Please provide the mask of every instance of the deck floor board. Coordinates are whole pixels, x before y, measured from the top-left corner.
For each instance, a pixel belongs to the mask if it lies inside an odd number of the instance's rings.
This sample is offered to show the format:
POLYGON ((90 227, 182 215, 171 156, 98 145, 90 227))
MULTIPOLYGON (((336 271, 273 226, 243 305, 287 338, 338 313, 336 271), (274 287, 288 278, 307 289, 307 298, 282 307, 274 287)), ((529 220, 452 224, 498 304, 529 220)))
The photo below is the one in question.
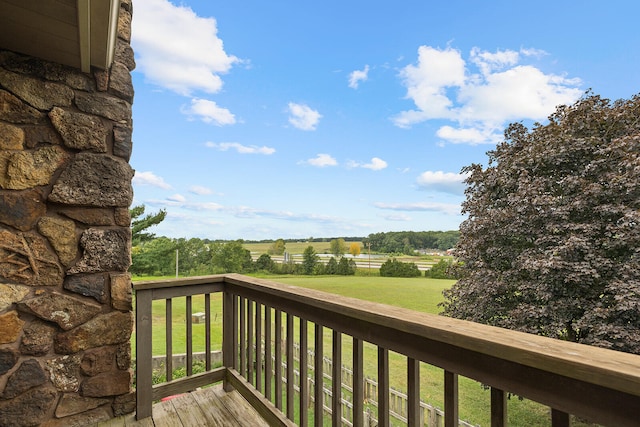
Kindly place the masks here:
POLYGON ((249 404, 237 391, 225 392, 219 384, 212 387, 205 388, 154 404, 151 417, 141 420, 136 420, 135 415, 131 414, 96 424, 95 427, 191 427, 195 426, 220 427, 268 426, 267 422, 249 404))

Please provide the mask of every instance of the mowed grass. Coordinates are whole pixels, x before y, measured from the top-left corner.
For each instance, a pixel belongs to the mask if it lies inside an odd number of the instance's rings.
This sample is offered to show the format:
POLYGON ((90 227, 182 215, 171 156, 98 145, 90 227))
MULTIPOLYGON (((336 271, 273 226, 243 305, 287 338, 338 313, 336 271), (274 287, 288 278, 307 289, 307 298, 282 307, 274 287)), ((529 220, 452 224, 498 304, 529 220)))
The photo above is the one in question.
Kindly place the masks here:
MULTIPOLYGON (((281 276, 268 275, 260 277, 268 280, 317 290, 329 293, 397 306, 426 313, 439 314, 438 304, 443 300, 442 291, 452 286, 455 281, 424 278, 391 278, 376 276, 281 276)), ((490 392, 479 383, 467 378, 459 377, 460 418, 473 424, 483 426, 490 425, 490 392)), ((509 425, 517 427, 550 427, 549 409, 530 401, 511 396, 508 402, 509 425)), ((443 409, 443 382, 444 372, 439 368, 422 363, 421 368, 421 400, 443 409)), ((178 298, 173 301, 174 320, 172 321, 174 353, 184 352, 186 331, 185 312, 185 298, 178 298)), ((158 355, 165 354, 165 305, 164 301, 155 301, 153 307, 154 328, 153 353, 158 355)), ((390 369, 390 382, 393 387, 402 391, 406 390, 406 356, 391 352, 389 357, 390 369)), ((221 295, 212 295, 212 341, 214 349, 221 349, 222 323, 221 295)), ((377 379, 377 349, 374 345, 365 343, 365 376, 377 379)), ((204 350, 204 324, 193 324, 194 352, 204 350)), ((352 354, 351 337, 343 336, 343 365, 350 366, 352 354)), ((331 357, 332 331, 324 327, 325 356, 331 357)), ((204 311, 204 297, 193 297, 193 312, 204 311)), ((313 346, 313 327, 309 327, 308 345, 313 346)), ((295 340, 298 341, 298 318, 295 322, 295 340)), ((574 421, 574 426, 586 425, 574 421)))
POLYGON ((440 280, 421 277, 413 278, 398 278, 374 276, 311 276, 271 275, 262 277, 266 279, 287 284, 313 289, 325 292, 396 306, 427 313, 438 314, 440 310, 438 304, 443 300, 442 291, 452 286, 456 280, 440 280))

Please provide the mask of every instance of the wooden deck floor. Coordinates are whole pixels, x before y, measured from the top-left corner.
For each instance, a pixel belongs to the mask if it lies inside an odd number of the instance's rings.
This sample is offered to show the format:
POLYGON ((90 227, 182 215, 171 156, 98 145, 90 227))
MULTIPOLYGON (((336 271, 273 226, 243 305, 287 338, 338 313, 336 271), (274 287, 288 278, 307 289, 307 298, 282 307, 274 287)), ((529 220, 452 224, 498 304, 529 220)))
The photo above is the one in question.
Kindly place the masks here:
POLYGON ((126 427, 130 426, 143 427, 173 427, 216 426, 225 427, 268 426, 267 422, 259 415, 237 391, 226 393, 221 384, 185 394, 163 402, 157 403, 153 406, 152 417, 137 421, 134 414, 116 418, 106 422, 97 423, 96 427, 126 427))

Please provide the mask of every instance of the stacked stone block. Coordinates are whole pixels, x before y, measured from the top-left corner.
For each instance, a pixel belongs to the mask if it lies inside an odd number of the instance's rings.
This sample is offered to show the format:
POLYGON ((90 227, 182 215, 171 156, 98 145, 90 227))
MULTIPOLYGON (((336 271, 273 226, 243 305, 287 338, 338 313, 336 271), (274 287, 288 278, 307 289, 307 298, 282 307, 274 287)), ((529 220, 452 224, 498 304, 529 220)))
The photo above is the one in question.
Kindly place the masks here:
POLYGON ((133 89, 130 74, 135 65, 130 43, 131 2, 123 0, 121 4, 115 60, 109 71, 98 70, 85 74, 76 69, 0 49, 0 426, 64 426, 85 425, 133 411, 135 403, 132 382, 130 339, 133 328, 131 282, 127 272, 130 262, 130 218, 128 209, 133 197, 131 183, 133 172, 128 163, 131 151, 133 89))

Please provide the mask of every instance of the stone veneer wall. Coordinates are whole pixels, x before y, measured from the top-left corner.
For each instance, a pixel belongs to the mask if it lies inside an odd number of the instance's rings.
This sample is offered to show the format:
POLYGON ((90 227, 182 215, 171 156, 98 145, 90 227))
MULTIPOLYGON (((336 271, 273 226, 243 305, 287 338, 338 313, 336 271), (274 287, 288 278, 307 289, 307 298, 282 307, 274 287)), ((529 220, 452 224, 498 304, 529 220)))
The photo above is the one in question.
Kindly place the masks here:
POLYGON ((0 426, 81 426, 133 411, 135 403, 132 381, 130 338, 133 327, 131 283, 127 270, 130 264, 130 218, 128 209, 132 199, 132 170, 128 163, 131 151, 133 89, 129 72, 136 66, 130 44, 131 0, 123 0, 121 4, 115 60, 109 71, 97 70, 87 75, 75 69, 6 51, 0 50, 0 426))

